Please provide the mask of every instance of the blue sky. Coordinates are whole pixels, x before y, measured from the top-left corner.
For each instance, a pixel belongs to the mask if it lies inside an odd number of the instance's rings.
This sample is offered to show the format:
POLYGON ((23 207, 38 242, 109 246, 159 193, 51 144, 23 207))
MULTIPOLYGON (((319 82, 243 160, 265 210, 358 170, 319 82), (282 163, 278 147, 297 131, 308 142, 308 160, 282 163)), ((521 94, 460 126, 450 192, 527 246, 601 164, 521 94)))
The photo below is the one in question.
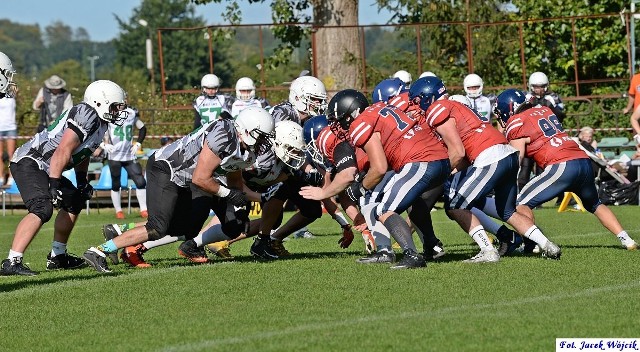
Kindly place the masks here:
MULTIPOLYGON (((114 14, 123 19, 127 19, 131 16, 133 8, 139 6, 140 1, 132 0, 60 0, 56 1, 48 0, 1 0, 3 4, 0 18, 7 18, 14 22, 25 24, 39 24, 42 29, 54 22, 60 20, 74 29, 84 26, 93 41, 107 41, 114 38, 118 35, 119 29, 114 14)), ((270 9, 268 5, 268 0, 261 4, 253 4, 249 6, 247 0, 239 0, 244 17, 242 24, 271 23, 270 9)), ((384 24, 392 16, 388 11, 378 14, 374 0, 360 0, 359 19, 360 24, 384 24)), ((223 23, 220 13, 224 10, 225 4, 196 5, 196 14, 206 19, 208 24, 218 24, 223 23)))

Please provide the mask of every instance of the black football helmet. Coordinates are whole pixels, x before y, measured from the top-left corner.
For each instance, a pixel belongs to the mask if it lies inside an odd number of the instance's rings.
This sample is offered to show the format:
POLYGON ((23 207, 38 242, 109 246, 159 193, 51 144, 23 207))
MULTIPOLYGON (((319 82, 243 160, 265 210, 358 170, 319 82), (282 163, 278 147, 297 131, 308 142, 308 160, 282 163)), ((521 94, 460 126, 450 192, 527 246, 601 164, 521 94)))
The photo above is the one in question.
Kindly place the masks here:
POLYGON ((338 125, 343 130, 348 131, 353 120, 369 106, 369 102, 363 93, 353 89, 345 89, 335 94, 328 104, 327 115, 327 119, 331 125, 338 125))

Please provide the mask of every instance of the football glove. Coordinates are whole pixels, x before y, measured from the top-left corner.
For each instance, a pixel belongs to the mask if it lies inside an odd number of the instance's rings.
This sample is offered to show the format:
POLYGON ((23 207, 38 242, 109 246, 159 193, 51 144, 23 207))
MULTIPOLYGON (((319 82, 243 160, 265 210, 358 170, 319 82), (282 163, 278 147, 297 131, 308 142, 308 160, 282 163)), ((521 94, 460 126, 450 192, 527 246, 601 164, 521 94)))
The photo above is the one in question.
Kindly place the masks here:
POLYGON ((359 200, 367 191, 362 185, 360 182, 354 182, 350 184, 350 186, 346 189, 346 193, 352 201, 356 202, 360 201, 359 200))
POLYGON ((110 154, 111 153, 115 150, 115 146, 114 145, 102 142, 100 145, 100 149, 101 147, 105 152, 110 154))
POLYGON ((228 203, 234 206, 240 207, 242 206, 246 206, 248 202, 247 198, 245 193, 239 190, 234 189, 230 189, 230 193, 225 197, 228 203))
POLYGON ((80 193, 81 198, 83 201, 87 201, 91 199, 93 195, 94 191, 93 187, 90 184, 86 183, 78 186, 78 190, 80 193))
POLYGON ((363 238, 363 240, 365 244, 365 251, 367 254, 371 254, 375 252, 376 251, 376 247, 375 240, 371 231, 369 230, 363 230, 361 234, 363 238))
POLYGON ((62 205, 62 192, 60 189, 60 179, 58 178, 50 178, 49 181, 49 194, 51 198, 51 202, 54 207, 54 208, 59 209, 62 205))
POLYGON ((134 142, 130 150, 133 155, 137 155, 137 153, 141 148, 141 143, 137 142, 134 142))
POLYGON ((263 193, 261 193, 261 203, 265 203, 269 201, 275 194, 283 184, 282 181, 271 186, 263 193))
POLYGON ((338 242, 341 248, 345 249, 349 247, 354 239, 354 235, 352 230, 351 229, 351 225, 347 224, 347 225, 342 226, 343 231, 343 235, 342 238, 340 238, 338 242))

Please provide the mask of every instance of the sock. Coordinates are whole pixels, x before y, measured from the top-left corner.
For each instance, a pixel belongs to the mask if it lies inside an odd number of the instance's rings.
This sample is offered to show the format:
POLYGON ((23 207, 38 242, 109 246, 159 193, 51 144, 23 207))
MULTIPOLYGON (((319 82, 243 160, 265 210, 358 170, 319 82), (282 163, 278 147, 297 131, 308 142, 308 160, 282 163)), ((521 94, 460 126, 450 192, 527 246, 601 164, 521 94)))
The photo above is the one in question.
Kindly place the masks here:
POLYGON ((474 207, 471 211, 478 219, 485 230, 493 234, 497 234, 498 230, 499 229, 501 225, 497 223, 494 220, 481 210, 474 207))
POLYGON ((392 251, 391 235, 386 228, 381 222, 377 221, 372 227, 372 233, 376 244, 377 250, 381 250, 392 251))
POLYGON ((140 211, 145 211, 147 210, 146 193, 146 189, 137 189, 136 192, 136 197, 137 197, 140 209, 140 211))
POLYGON ((124 232, 131 229, 135 228, 136 223, 124 223, 126 224, 118 225, 122 232, 124 232))
POLYGON ((62 243, 57 241, 53 241, 52 246, 51 257, 56 257, 54 256, 60 255, 66 253, 67 249, 67 245, 66 243, 62 243))
POLYGON ((120 212, 122 211, 121 204, 121 196, 119 191, 113 191, 112 189, 111 194, 111 198, 116 212, 120 212))
POLYGON ((528 238, 533 241, 537 243, 543 249, 546 245, 548 240, 541 231, 536 225, 534 225, 531 227, 525 232, 524 237, 528 238))
POLYGON ((110 240, 98 246, 97 249, 105 253, 113 253, 117 251, 118 249, 113 240, 110 240))
POLYGON ((11 259, 9 260, 13 261, 18 258, 22 258, 23 257, 23 253, 21 252, 14 251, 10 249, 9 254, 7 258, 7 259, 11 259))
POLYGON ((495 202, 495 198, 489 197, 488 196, 485 200, 484 204, 480 210, 487 215, 496 219, 499 219, 500 217, 498 214, 495 202))
POLYGON ((490 249, 494 248, 489 239, 482 225, 479 225, 469 231, 469 234, 476 243, 477 243, 481 250, 490 249))
POLYGON ((403 251, 407 250, 411 250, 417 252, 412 236, 412 234, 408 224, 406 222, 400 215, 394 213, 386 219, 386 220, 383 224, 388 231, 391 235, 401 247, 403 251))
POLYGON ((629 235, 628 235, 626 231, 622 230, 619 234, 616 235, 618 239, 622 242, 628 241, 632 241, 632 240, 629 235))
POLYGON ((157 240, 149 241, 144 242, 143 244, 144 248, 148 250, 149 249, 176 242, 180 239, 178 237, 174 237, 167 235, 157 240))
POLYGON ((200 233, 193 239, 196 243, 198 247, 208 244, 220 241, 227 240, 231 239, 223 233, 221 224, 217 224, 212 226, 205 231, 200 233))

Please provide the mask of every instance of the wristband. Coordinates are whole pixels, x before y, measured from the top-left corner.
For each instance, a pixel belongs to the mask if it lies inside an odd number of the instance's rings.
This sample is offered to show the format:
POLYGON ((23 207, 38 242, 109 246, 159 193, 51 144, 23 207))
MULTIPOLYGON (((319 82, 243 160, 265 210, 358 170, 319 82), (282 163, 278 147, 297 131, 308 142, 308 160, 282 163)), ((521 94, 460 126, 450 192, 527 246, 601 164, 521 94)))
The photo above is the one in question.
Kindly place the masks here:
POLYGON ((220 185, 219 188, 219 189, 216 194, 217 196, 222 198, 227 197, 230 193, 230 189, 229 189, 224 186, 220 185))
POLYGON ((334 218, 335 221, 342 227, 349 224, 344 215, 340 211, 336 211, 334 218))
POLYGON ((50 186, 53 188, 59 189, 60 185, 60 178, 50 178, 49 181, 50 186))

